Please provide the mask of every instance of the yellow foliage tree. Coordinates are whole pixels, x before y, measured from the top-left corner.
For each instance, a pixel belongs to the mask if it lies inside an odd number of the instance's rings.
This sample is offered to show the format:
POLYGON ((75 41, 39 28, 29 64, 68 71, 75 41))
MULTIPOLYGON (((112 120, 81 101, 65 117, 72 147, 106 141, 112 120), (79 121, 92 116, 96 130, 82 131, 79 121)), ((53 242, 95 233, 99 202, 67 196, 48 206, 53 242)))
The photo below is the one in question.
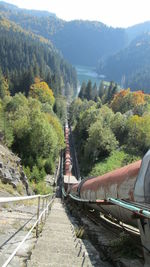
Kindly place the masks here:
POLYGON ((36 81, 36 83, 35 83, 30 86, 29 95, 30 96, 33 98, 39 99, 38 100, 42 103, 47 103, 51 105, 52 106, 54 105, 55 99, 53 93, 53 91, 51 90, 46 82, 40 82, 36 81))
POLYGON ((128 110, 132 110, 137 106, 145 104, 145 98, 146 96, 142 91, 130 92, 130 89, 126 90, 123 90, 116 94, 113 99, 110 105, 114 112, 119 112, 117 111, 124 113, 128 111, 128 110))

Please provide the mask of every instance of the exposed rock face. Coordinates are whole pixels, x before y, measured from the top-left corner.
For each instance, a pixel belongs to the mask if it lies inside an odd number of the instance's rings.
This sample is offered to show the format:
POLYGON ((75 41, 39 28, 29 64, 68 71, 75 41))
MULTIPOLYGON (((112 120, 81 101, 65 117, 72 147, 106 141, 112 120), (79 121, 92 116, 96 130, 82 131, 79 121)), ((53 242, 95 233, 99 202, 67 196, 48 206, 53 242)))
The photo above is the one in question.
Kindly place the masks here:
POLYGON ((29 194, 29 187, 27 178, 20 163, 21 161, 21 159, 14 154, 7 148, 0 144, 0 179, 3 183, 7 184, 7 183, 11 185, 15 188, 21 183, 22 183, 24 189, 24 193, 27 194, 29 194))

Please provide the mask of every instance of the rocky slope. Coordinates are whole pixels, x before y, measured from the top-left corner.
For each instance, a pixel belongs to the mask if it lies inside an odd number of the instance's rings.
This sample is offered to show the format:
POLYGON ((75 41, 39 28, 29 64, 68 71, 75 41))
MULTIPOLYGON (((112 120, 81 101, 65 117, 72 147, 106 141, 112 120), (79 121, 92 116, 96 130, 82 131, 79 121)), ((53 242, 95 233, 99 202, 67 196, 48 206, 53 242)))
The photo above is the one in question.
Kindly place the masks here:
POLYGON ((1 144, 0 145, 0 196, 3 196, 5 191, 13 194, 20 193, 18 194, 26 195, 30 194, 29 190, 29 186, 27 178, 25 174, 21 165, 21 159, 13 153, 6 147, 1 144), (12 187, 12 191, 10 192, 10 187, 12 187))

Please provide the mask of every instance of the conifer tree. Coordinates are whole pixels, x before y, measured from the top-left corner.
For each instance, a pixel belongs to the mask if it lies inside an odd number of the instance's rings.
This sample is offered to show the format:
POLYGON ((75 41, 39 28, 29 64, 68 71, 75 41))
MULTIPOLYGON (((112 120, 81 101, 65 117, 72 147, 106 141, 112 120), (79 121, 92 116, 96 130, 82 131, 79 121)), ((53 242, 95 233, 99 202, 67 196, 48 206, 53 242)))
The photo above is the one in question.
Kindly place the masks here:
POLYGON ((84 81, 81 86, 80 91, 78 97, 79 95, 79 98, 83 100, 85 98, 86 88, 86 84, 84 81))

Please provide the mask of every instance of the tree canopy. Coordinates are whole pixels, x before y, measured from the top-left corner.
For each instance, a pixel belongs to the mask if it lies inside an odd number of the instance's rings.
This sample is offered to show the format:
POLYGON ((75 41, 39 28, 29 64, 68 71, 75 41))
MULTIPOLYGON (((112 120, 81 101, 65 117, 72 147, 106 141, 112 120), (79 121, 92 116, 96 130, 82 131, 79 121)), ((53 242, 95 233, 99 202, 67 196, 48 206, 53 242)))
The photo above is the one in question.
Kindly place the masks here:
POLYGON ((47 103, 51 106, 53 107, 55 100, 52 90, 51 90, 46 82, 38 82, 36 83, 35 83, 30 86, 29 95, 30 96, 33 98, 35 98, 39 100, 40 102, 44 104, 47 103))

